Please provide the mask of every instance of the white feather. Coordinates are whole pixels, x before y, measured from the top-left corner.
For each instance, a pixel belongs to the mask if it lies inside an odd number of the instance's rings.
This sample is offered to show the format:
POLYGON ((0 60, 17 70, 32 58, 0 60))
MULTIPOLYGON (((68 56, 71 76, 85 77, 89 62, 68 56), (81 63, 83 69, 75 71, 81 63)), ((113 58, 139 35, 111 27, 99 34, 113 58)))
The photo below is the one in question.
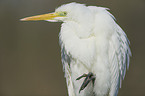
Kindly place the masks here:
POLYGON ((63 12, 63 11, 67 12, 67 17, 59 19, 60 18, 54 18, 58 20, 60 20, 64 22, 61 27, 60 35, 59 36, 61 48, 62 56, 62 61, 63 65, 68 88, 68 92, 69 96, 117 96, 118 91, 121 86, 121 82, 124 78, 126 71, 126 67, 129 66, 129 58, 131 54, 127 37, 123 30, 122 30, 114 20, 114 16, 107 11, 107 8, 92 6, 88 6, 88 7, 82 4, 74 3, 71 3, 64 5, 56 9, 56 12, 63 12), (77 78, 85 73, 87 73, 91 72, 96 75, 96 79, 93 87, 91 82, 84 90, 79 93, 79 89, 82 84, 84 79, 82 79, 78 81, 76 81, 76 77, 77 78))

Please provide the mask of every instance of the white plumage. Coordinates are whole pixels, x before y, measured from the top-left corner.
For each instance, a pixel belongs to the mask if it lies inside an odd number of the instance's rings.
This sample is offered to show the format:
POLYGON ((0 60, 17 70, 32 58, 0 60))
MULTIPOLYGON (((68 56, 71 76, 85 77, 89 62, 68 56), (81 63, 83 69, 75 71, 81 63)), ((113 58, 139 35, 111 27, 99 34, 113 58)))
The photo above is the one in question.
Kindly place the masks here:
MULTIPOLYGON (((67 83, 68 91, 69 96, 117 96, 118 91, 121 86, 121 82, 124 78, 126 71, 126 70, 129 66, 129 58, 131 54, 129 46, 129 41, 125 33, 115 21, 113 15, 108 12, 106 8, 93 6, 86 6, 82 4, 74 3, 68 3, 70 4, 63 5, 60 7, 56 9, 55 13, 59 14, 59 16, 47 19, 43 19, 49 21, 62 21, 61 30, 59 36, 60 43, 61 47, 62 57, 62 61, 64 69, 66 79, 67 83), (88 73, 91 72, 96 76, 94 87, 91 81, 86 88, 79 93, 80 86, 82 85, 84 79, 76 80, 78 77, 85 73, 88 73)), ((28 20, 25 18, 21 20, 28 20)))
POLYGON ((65 23, 62 24, 60 35, 60 43, 62 50, 62 60, 65 72, 65 76, 66 76, 69 94, 69 96, 94 96, 94 95, 91 94, 96 94, 95 96, 107 96, 107 94, 109 94, 108 96, 117 96, 118 90, 121 85, 121 82, 125 75, 126 67, 126 65, 129 65, 129 57, 131 54, 129 47, 129 43, 125 33, 124 32, 118 25, 114 20, 112 15, 106 10, 106 8, 101 7, 89 6, 81 5, 83 4, 69 3, 71 4, 64 5, 57 9, 56 11, 65 11, 69 13, 70 11, 70 19, 68 15, 68 17, 65 22, 65 23), (84 80, 76 81, 76 78, 83 74, 90 72, 97 74, 96 75, 95 86, 94 85, 94 89, 91 84, 79 94, 79 89, 83 81, 84 80))

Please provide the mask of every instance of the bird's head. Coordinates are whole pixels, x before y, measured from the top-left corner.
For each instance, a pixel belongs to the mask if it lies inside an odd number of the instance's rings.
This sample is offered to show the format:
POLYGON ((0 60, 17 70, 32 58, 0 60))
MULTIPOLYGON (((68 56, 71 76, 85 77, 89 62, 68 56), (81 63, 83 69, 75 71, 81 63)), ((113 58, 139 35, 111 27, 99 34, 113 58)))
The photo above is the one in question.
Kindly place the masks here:
POLYGON ((80 18, 89 17, 88 14, 90 11, 88 11, 88 9, 85 5, 77 3, 68 3, 70 4, 66 4, 59 7, 54 11, 56 12, 45 14, 39 15, 28 17, 21 19, 19 20, 24 21, 38 21, 43 20, 53 22, 58 22, 62 21, 60 22, 71 21, 79 21, 82 19, 80 18))

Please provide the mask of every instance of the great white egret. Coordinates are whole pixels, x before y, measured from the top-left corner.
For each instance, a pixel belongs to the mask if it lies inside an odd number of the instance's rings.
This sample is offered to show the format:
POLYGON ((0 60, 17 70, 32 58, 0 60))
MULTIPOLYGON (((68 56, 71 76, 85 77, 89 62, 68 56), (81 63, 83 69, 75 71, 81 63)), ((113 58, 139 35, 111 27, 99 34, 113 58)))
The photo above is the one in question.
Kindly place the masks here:
POLYGON ((131 53, 129 46, 129 41, 126 35, 119 25, 115 21, 113 15, 107 11, 107 8, 92 6, 86 6, 86 5, 73 2, 68 4, 63 5, 56 9, 54 13, 52 13, 23 18, 21 21, 31 21, 44 20, 52 22, 56 22, 60 21, 63 22, 61 26, 61 30, 59 36, 61 51, 62 61, 66 79, 68 90, 69 96, 117 96, 119 88, 121 87, 121 83, 125 76, 126 70, 129 66, 129 60, 131 53))

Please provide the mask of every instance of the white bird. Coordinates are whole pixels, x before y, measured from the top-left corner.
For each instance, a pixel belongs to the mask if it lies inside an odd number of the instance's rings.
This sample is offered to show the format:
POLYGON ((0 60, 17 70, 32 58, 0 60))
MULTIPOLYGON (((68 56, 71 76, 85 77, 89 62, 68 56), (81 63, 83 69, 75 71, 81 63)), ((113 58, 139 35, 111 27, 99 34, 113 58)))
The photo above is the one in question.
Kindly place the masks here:
POLYGON ((129 60, 131 53, 129 46, 129 41, 125 33, 121 28, 115 21, 113 15, 107 11, 107 8, 92 6, 86 6, 86 5, 73 2, 68 4, 63 5, 56 9, 54 13, 52 13, 23 18, 22 21, 31 21, 44 20, 52 22, 56 22, 60 21, 63 22, 61 26, 61 30, 59 36, 61 51, 62 61, 66 79, 68 91, 69 96, 117 96, 119 88, 121 87, 121 83, 125 76, 126 70, 129 66, 129 60))

